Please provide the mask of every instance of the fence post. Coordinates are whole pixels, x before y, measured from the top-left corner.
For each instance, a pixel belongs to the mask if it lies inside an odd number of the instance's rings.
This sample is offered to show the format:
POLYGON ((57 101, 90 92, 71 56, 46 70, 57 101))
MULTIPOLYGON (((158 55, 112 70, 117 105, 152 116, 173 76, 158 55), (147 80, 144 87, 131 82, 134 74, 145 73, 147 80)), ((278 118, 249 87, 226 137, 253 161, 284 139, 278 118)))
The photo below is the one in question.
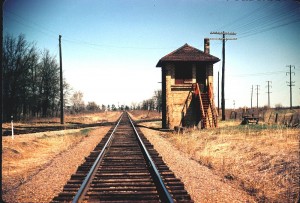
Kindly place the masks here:
POLYGON ((13 120, 13 116, 11 116, 11 129, 12 139, 14 139, 14 133, 13 120))
POLYGON ((275 116, 275 122, 277 125, 278 119, 278 113, 276 113, 275 116))

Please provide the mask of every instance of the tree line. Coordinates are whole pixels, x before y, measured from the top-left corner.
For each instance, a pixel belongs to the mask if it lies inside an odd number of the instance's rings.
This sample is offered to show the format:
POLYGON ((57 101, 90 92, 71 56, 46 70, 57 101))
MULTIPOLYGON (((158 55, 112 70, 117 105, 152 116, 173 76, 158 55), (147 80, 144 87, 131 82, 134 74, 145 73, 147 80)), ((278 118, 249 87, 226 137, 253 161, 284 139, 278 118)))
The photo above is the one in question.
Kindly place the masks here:
POLYGON ((151 98, 144 100, 139 104, 133 103, 132 105, 132 109, 135 110, 158 110, 156 111, 161 112, 162 104, 162 91, 160 90, 156 90, 155 89, 154 94, 151 98))
MULTIPOLYGON (((29 42, 25 39, 25 35, 21 34, 16 37, 8 34, 4 37, 3 44, 3 54, 2 58, 3 62, 3 118, 5 122, 10 121, 12 115, 15 120, 26 119, 34 117, 52 117, 59 116, 60 112, 60 70, 55 56, 51 55, 48 49, 39 50, 33 42, 29 42)), ((77 91, 70 97, 71 88, 65 80, 63 81, 64 101, 65 109, 73 113, 80 113, 84 111, 94 111, 107 110, 111 111, 122 110, 161 110, 161 90, 155 91, 153 97, 145 100, 140 103, 132 103, 131 107, 125 105, 117 106, 113 104, 108 106, 102 105, 101 107, 94 102, 89 102, 86 106, 83 101, 83 92, 77 91)))
POLYGON ((130 106, 126 105, 120 105, 110 104, 106 105, 102 104, 103 105, 98 105, 94 102, 90 102, 89 101, 87 105, 84 104, 83 97, 83 93, 79 91, 74 92, 74 93, 69 100, 70 105, 68 109, 69 113, 73 114, 74 113, 92 112, 99 111, 116 111, 143 110, 152 110, 150 111, 156 110, 160 112, 161 112, 162 98, 162 94, 161 90, 156 90, 155 92, 154 90, 154 95, 150 98, 138 103, 136 102, 132 102, 130 106))
MULTIPOLYGON (((35 44, 28 42, 23 34, 21 34, 17 37, 10 35, 5 35, 3 43, 3 112, 3 117, 5 121, 10 120, 12 115, 15 119, 22 119, 30 117, 40 117, 55 116, 59 114, 60 95, 59 83, 60 85, 59 66, 54 56, 50 54, 49 50, 45 49, 41 51, 37 48, 35 44)), ((68 85, 65 81, 64 84, 64 92, 67 93, 68 85)))

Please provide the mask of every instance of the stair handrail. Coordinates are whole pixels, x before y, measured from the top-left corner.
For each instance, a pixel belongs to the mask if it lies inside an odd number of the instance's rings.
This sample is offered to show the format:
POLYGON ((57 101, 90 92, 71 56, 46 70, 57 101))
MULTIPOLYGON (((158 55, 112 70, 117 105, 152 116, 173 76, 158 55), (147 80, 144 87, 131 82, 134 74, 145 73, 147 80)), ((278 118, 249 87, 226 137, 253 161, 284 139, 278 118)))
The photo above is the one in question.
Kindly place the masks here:
MULTIPOLYGON (((186 99, 183 107, 181 111, 181 113, 184 113, 184 109, 186 108, 186 113, 187 111, 187 106, 188 100, 192 91, 193 91, 193 83, 192 85, 192 89, 190 90, 188 95, 186 99)), ((180 126, 182 126, 182 123, 183 117, 180 121, 180 126)))
MULTIPOLYGON (((212 112, 214 115, 215 113, 217 118, 219 115, 218 116, 218 111, 216 109, 214 102, 213 94, 212 89, 212 83, 209 83, 208 91, 209 101, 211 106, 212 112)), ((216 128, 217 126, 217 120, 216 118, 215 122, 216 128)))
MULTIPOLYGON (((209 127, 213 127, 210 119, 209 116, 208 112, 206 112, 206 123, 208 120, 209 127)), ((212 122, 213 122, 213 121, 212 120, 212 122)))
POLYGON ((219 116, 215 106, 214 101, 212 90, 212 89, 211 85, 212 87, 211 82, 208 89, 209 89, 209 93, 208 91, 209 95, 209 99, 212 106, 212 107, 217 115, 218 116, 219 116))
POLYGON ((201 113, 202 119, 205 118, 204 109, 201 95, 201 91, 199 87, 199 84, 197 83, 195 83, 194 91, 195 95, 198 95, 199 96, 200 104, 201 113))

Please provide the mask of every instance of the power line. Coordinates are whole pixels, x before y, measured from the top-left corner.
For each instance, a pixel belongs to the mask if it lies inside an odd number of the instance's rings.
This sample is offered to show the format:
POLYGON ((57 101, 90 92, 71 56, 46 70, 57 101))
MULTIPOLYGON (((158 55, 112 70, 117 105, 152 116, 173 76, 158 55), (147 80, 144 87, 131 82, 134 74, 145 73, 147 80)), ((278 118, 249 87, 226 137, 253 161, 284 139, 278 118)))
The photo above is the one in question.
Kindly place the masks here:
POLYGON ((252 84, 251 93, 251 108, 252 110, 252 106, 253 94, 253 86, 252 84))
POLYGON ((270 108, 270 93, 273 93, 271 92, 270 91, 270 87, 273 87, 269 85, 271 84, 269 83, 272 83, 272 81, 266 81, 267 83, 267 87, 268 91, 267 89, 268 99, 268 108, 270 108))
MULTIPOLYGON (((25 18, 17 14, 6 8, 4 9, 5 13, 11 14, 10 15, 10 17, 18 23, 24 26, 38 31, 48 35, 54 38, 56 38, 57 33, 54 31, 49 29, 49 28, 35 22, 27 18, 25 18)), ((7 17, 9 17, 8 15, 7 17)))
POLYGON ((226 32, 222 31, 224 32, 212 32, 209 34, 217 34, 222 35, 222 38, 211 38, 209 39, 216 40, 222 40, 222 75, 221 86, 222 84, 221 91, 221 97, 222 97, 221 101, 222 115, 222 119, 223 121, 226 120, 225 115, 225 41, 230 40, 235 40, 238 38, 226 38, 226 35, 236 35, 236 33, 232 32, 226 32))
MULTIPOLYGON (((256 15, 250 14, 252 13, 248 14, 249 20, 242 20, 244 21, 239 20, 240 23, 235 26, 231 27, 231 29, 242 31, 246 28, 249 27, 254 24, 265 16, 265 12, 264 11, 266 10, 263 10, 262 13, 260 13, 256 15)), ((265 6, 264 8, 266 8, 265 6)))
POLYGON ((239 38, 244 38, 259 34, 265 32, 281 27, 300 22, 299 9, 299 4, 293 4, 293 5, 285 3, 280 6, 276 3, 272 4, 268 2, 260 7, 255 9, 252 13, 245 14, 238 18, 233 22, 224 26, 228 28, 233 29, 239 33, 239 38), (257 15, 253 15, 254 12, 257 15), (276 13, 276 15, 273 14, 276 13))
POLYGON ((253 33, 246 35, 240 37, 240 38, 244 38, 255 35, 265 32, 281 27, 292 24, 298 22, 300 22, 300 19, 298 19, 285 23, 275 26, 269 28, 263 29, 254 33, 253 33))
POLYGON ((257 18, 252 21, 247 23, 243 23, 240 27, 236 28, 233 29, 238 30, 239 30, 239 33, 243 34, 246 32, 257 29, 263 26, 268 26, 274 24, 274 23, 283 21, 286 19, 290 19, 297 14, 297 7, 292 8, 294 9, 287 9, 289 10, 281 9, 282 10, 275 12, 278 14, 275 16, 272 14, 269 15, 265 15, 262 17, 257 18), (245 30, 244 32, 242 31, 245 30))
POLYGON ((288 83, 287 81, 287 86, 291 87, 290 88, 290 109, 292 109, 292 86, 296 86, 294 85, 295 81, 292 81, 292 74, 296 75, 294 74, 296 73, 291 71, 292 67, 296 68, 294 67, 296 66, 288 65, 286 66, 289 67, 289 72, 286 72, 286 75, 289 74, 289 79, 290 79, 288 83))
POLYGON ((254 16, 252 15, 263 9, 267 6, 268 6, 272 5, 267 3, 265 4, 264 5, 249 12, 240 17, 237 18, 233 21, 225 25, 220 28, 216 29, 217 30, 221 30, 225 28, 230 28, 236 30, 236 28, 232 28, 231 26, 244 19, 246 19, 252 16, 254 16))
POLYGON ((63 40, 66 42, 78 44, 81 44, 90 46, 94 47, 107 48, 126 49, 133 49, 150 50, 160 50, 173 49, 177 47, 147 47, 129 46, 121 46, 106 44, 101 44, 85 41, 74 39, 72 39, 68 37, 65 37, 67 38, 63 40))
MULTIPOLYGON (((83 45, 87 45, 93 47, 107 48, 124 49, 132 49, 151 50, 159 50, 174 49, 178 47, 148 47, 128 46, 122 46, 107 44, 102 44, 91 42, 85 41, 78 39, 76 39, 66 36, 61 40, 68 43, 80 44, 83 45)), ((31 29, 33 29, 49 36, 56 39, 57 38, 57 34, 56 32, 45 27, 33 21, 23 17, 7 9, 3 10, 16 18, 13 18, 13 20, 22 25, 31 29)))
POLYGON ((287 72, 285 71, 272 71, 270 72, 255 73, 251 74, 242 74, 234 75, 230 75, 228 76, 235 77, 251 77, 260 76, 269 75, 280 74, 284 72, 287 72))
POLYGON ((256 89, 257 99, 257 111, 258 109, 258 98, 260 85, 256 85, 256 89))
MULTIPOLYGON (((280 15, 270 19, 271 20, 267 20, 264 22, 255 24, 255 26, 254 27, 250 27, 250 29, 247 29, 247 30, 243 32, 241 30, 241 35, 253 32, 259 30, 261 28, 267 27, 272 25, 276 23, 285 22, 285 20, 289 20, 293 17, 297 15, 297 13, 287 13, 289 14, 280 15)), ((296 19, 291 19, 294 20, 296 19)), ((290 10, 289 12, 291 12, 290 10)))

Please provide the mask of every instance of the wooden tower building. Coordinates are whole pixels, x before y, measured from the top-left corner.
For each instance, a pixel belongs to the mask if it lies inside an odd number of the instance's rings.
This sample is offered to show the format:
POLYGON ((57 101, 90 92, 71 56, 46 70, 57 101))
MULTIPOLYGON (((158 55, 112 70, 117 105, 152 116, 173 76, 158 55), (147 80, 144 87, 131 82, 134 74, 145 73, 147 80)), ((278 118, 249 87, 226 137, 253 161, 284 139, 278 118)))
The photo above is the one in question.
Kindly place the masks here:
POLYGON ((187 44, 170 53, 159 60, 156 67, 161 67, 162 73, 162 127, 172 129, 176 126, 190 127, 195 126, 202 128, 217 127, 217 113, 214 102, 213 95, 213 64, 221 60, 220 59, 209 54, 210 45, 209 44, 209 39, 205 38, 204 41, 204 52, 187 44))

